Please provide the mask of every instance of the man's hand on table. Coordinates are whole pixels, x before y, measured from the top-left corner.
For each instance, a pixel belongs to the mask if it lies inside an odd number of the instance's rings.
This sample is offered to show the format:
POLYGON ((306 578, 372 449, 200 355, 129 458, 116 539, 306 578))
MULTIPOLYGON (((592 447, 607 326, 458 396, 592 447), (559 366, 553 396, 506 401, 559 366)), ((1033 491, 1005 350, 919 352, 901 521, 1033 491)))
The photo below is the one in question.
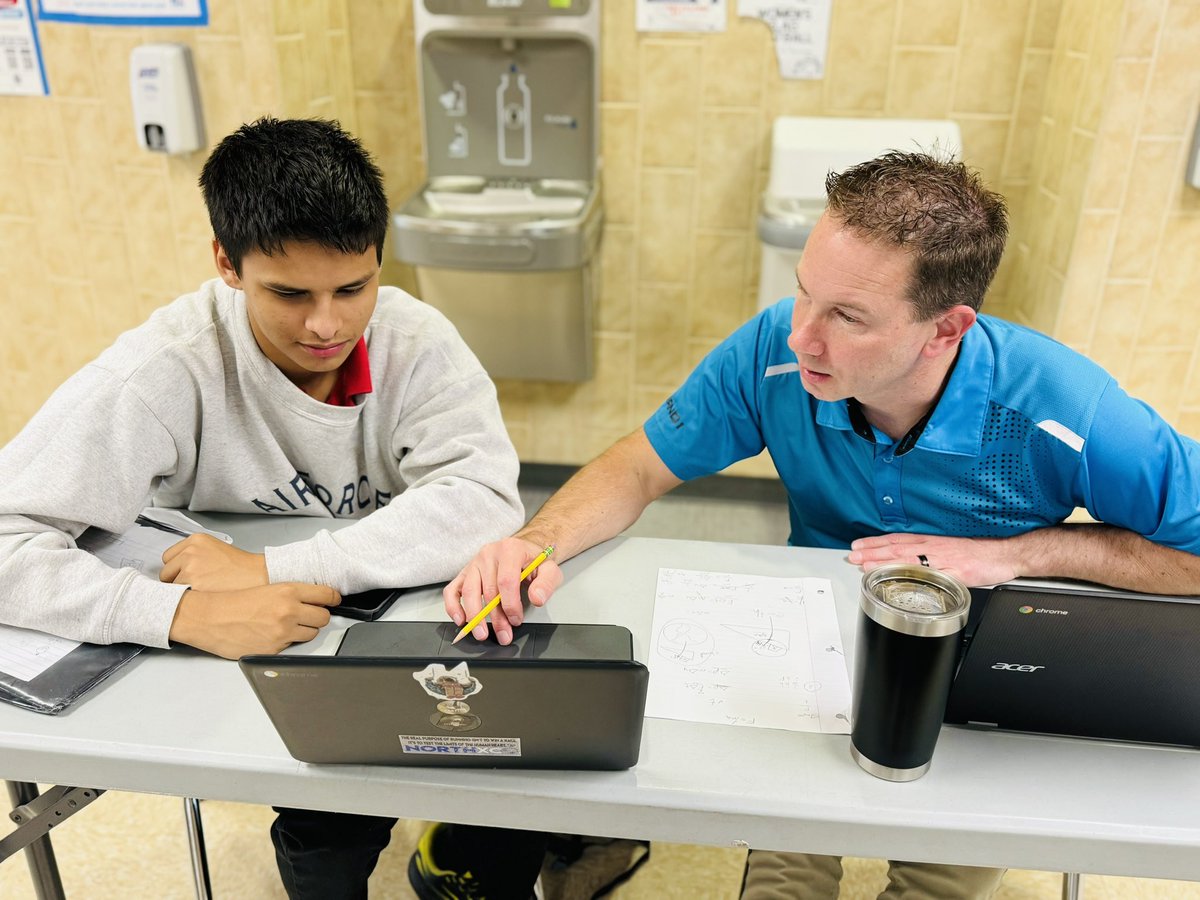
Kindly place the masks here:
MULTIPOLYGON (((489 620, 499 642, 504 646, 512 641, 512 629, 523 621, 524 613, 520 589, 520 572, 545 548, 546 544, 516 536, 486 545, 476 555, 443 590, 444 605, 448 615, 460 628, 476 615, 482 607, 499 593, 502 601, 486 620, 474 629, 472 636, 479 640, 487 639, 489 620)), ((561 569, 549 558, 530 576, 529 599, 534 606, 543 606, 563 581, 561 569)))
POLYGON ((296 642, 310 641, 330 620, 329 607, 338 605, 342 597, 328 586, 296 583, 282 583, 227 591, 198 591, 190 588, 181 597, 169 634, 170 641, 186 644, 229 659, 235 659, 248 654, 273 654, 296 642))
POLYGON ((1008 581, 1019 576, 1016 546, 1009 538, 965 538, 903 533, 896 533, 859 539, 852 542, 848 560, 866 571, 888 564, 897 563, 920 565, 923 560, 931 567, 955 576, 969 586, 990 585, 1008 581))

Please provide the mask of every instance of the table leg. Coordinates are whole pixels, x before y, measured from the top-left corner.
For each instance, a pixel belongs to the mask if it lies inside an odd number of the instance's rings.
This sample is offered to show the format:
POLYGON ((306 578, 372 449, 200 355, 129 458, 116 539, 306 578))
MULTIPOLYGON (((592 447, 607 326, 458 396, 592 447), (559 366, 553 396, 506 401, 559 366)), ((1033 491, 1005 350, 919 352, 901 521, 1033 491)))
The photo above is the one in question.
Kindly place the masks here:
MULTIPOLYGON (((38 900, 66 900, 49 835, 47 834, 29 844, 25 849, 27 861, 38 900)), ((38 798, 39 794, 36 784, 21 782, 6 781, 9 795, 14 807, 23 806, 38 798)))
POLYGON ((1082 896, 1082 875, 1077 873, 1063 873, 1062 900, 1079 900, 1082 896))
POLYGON ((202 824, 199 805, 200 801, 196 798, 187 797, 183 799, 184 811, 192 865, 195 893, 197 900, 211 900, 212 896, 202 824))

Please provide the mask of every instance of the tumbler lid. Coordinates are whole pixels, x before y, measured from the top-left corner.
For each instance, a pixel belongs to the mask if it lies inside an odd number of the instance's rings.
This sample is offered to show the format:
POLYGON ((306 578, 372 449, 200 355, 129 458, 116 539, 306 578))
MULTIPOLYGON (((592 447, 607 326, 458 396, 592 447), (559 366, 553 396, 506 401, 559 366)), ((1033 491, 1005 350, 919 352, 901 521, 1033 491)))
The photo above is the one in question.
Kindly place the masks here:
POLYGON ((860 603, 863 612, 879 624, 894 631, 917 636, 936 637, 952 634, 962 629, 966 623, 971 597, 966 585, 953 576, 929 567, 899 564, 875 568, 863 576, 860 603))

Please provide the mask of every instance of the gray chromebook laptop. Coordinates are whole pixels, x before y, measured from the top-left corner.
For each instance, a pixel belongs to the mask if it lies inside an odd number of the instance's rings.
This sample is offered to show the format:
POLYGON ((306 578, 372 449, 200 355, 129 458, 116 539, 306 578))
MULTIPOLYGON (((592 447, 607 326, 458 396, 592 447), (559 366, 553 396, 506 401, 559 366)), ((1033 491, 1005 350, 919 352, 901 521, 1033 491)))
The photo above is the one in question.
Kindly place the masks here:
POLYGON ((1038 733, 1200 747, 1200 599, 1051 588, 1000 587, 989 593, 973 591, 972 616, 968 625, 966 650, 953 683, 945 716, 947 723, 1038 733))
POLYGON ((293 758, 314 763, 569 769, 625 769, 637 763, 648 679, 647 667, 632 659, 632 637, 626 628, 610 625, 528 624, 518 628, 509 646, 467 638, 451 646, 457 628, 450 622, 369 622, 351 626, 334 656, 244 656, 241 668, 293 758))

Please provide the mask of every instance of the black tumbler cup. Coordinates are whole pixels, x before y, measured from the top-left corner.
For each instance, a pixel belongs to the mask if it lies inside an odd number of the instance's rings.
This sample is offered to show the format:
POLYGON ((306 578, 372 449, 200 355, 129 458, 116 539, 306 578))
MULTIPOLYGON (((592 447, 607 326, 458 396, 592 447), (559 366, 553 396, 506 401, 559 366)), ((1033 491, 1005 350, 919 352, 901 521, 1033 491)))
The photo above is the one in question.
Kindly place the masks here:
POLYGON ((943 717, 970 603, 969 589, 955 577, 925 566, 888 565, 869 571, 862 579, 852 703, 851 754, 863 769, 879 778, 900 782, 915 780, 928 771, 943 717))

